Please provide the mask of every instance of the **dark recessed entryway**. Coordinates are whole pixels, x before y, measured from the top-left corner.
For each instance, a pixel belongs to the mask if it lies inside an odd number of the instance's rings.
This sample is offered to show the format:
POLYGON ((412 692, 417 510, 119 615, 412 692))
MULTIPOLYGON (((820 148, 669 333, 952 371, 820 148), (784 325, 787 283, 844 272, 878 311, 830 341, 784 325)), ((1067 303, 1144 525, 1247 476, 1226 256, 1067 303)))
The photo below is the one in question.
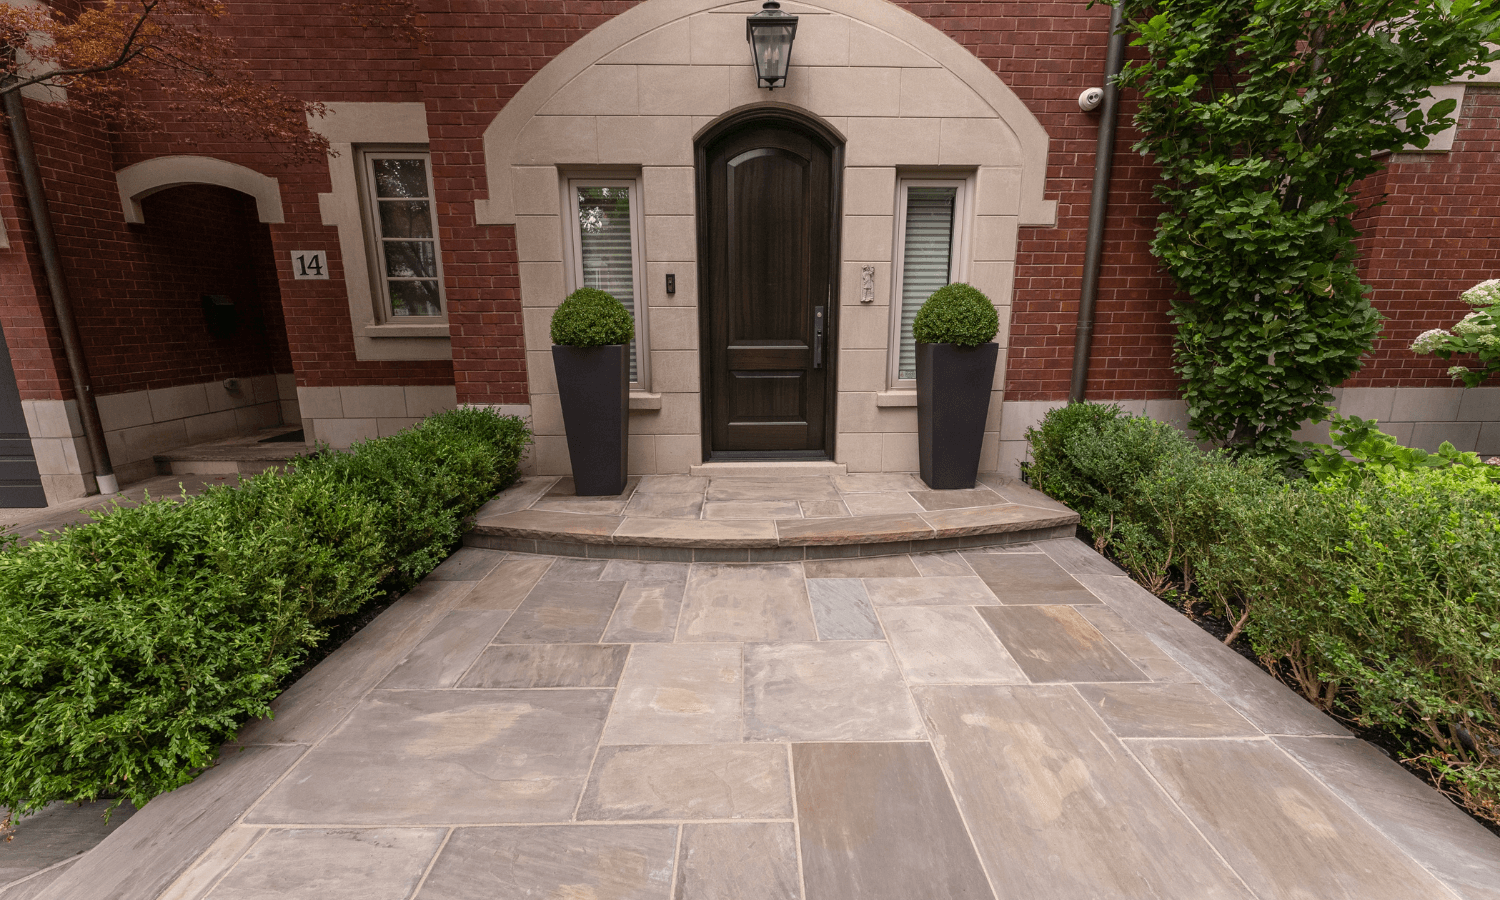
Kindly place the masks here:
POLYGON ((25 419, 16 377, 3 332, 0 332, 0 508, 39 508, 47 505, 44 491, 25 419))
POLYGON ((834 435, 837 348, 837 261, 842 142, 818 122, 786 109, 749 109, 730 115, 703 135, 696 147, 700 276, 700 318, 703 376, 704 459, 832 459, 834 435))

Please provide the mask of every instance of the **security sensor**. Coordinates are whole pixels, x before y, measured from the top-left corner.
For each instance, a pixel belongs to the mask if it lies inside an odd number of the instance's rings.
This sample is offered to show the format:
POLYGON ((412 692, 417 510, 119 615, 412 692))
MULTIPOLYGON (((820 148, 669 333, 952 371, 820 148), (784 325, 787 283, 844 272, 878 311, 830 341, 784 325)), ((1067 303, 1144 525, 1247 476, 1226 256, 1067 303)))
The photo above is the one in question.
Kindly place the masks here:
POLYGON ((1098 108, 1101 104, 1104 98, 1104 91, 1102 88, 1094 87, 1085 90, 1079 95, 1078 102, 1081 109, 1086 112, 1090 112, 1098 108))

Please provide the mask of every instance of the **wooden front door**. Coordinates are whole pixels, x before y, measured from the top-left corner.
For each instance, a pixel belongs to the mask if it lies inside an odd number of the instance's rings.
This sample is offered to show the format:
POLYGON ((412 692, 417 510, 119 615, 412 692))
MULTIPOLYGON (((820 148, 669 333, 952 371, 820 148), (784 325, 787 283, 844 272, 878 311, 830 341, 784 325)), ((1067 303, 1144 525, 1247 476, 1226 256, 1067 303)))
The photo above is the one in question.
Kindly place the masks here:
POLYGON ((833 444, 837 289, 835 284, 841 145, 814 124, 786 114, 751 111, 709 133, 699 145, 697 157, 699 243, 705 458, 832 458, 833 444))

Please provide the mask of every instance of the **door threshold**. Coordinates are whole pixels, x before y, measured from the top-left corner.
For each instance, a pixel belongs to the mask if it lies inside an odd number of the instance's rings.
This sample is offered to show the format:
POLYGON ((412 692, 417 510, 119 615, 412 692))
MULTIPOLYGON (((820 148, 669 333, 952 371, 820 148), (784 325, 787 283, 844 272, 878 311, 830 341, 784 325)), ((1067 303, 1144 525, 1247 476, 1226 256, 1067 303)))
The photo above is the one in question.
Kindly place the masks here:
POLYGON ((847 474, 847 465, 827 460, 752 460, 737 461, 716 461, 690 466, 690 475, 699 476, 783 477, 788 476, 830 476, 847 474))

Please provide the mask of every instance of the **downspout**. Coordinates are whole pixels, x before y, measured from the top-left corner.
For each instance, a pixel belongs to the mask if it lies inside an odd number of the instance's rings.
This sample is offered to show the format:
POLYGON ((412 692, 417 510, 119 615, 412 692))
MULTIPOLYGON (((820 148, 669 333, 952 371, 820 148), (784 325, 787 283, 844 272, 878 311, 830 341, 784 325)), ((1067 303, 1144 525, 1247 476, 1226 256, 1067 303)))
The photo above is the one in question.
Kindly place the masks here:
POLYGON ((8 120, 21 178, 78 405, 85 438, 101 494, 115 494, 119 489, 103 437, 103 430, 70 300, 62 267, 20 91, 11 91, 3 95, 3 108, 8 120))
POLYGON ((1123 30, 1123 0, 1116 0, 1111 15, 1101 113, 1097 138, 1096 153, 1080 301, 1076 331, 1074 356, 1069 396, 1070 402, 1083 400, 1090 359, 1096 311, 1096 306, 1119 106, 1118 78, 1123 66, 1127 38, 1123 30))

